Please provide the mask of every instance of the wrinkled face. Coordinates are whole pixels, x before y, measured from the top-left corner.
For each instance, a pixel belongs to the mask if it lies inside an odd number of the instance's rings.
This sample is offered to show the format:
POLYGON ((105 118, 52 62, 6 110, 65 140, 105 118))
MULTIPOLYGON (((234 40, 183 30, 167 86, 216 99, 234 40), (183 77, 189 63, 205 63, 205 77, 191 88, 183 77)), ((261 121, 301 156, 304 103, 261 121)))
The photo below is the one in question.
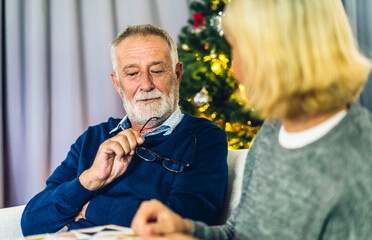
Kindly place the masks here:
POLYGON ((140 36, 131 36, 119 43, 116 49, 117 63, 117 74, 111 73, 113 83, 123 100, 123 105, 131 122, 142 126, 146 121, 152 117, 159 117, 158 122, 150 122, 155 126, 163 121, 171 115, 178 105, 178 90, 182 73, 182 63, 178 63, 173 70, 169 46, 165 40, 158 36, 150 36, 146 37, 140 36))

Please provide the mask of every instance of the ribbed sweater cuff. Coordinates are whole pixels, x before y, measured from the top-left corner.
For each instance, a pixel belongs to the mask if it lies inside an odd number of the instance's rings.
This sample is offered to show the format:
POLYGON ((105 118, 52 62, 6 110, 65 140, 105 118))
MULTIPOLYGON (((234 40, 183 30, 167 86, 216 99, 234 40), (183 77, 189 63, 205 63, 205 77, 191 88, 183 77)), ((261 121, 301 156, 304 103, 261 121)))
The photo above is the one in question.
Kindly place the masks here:
POLYGON ((60 204, 60 205, 66 207, 64 208, 75 210, 75 211, 79 210, 94 196, 95 192, 87 190, 84 186, 82 186, 77 177, 73 181, 65 183, 66 184, 61 185, 56 193, 55 198, 60 204))

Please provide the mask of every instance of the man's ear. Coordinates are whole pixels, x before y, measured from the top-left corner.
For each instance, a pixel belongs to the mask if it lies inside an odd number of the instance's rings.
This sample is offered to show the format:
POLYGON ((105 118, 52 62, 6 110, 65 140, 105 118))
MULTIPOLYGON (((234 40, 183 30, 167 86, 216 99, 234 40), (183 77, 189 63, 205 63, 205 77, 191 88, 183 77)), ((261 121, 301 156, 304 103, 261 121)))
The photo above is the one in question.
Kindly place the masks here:
POLYGON ((177 80, 178 86, 181 82, 181 81, 183 70, 183 64, 182 62, 178 62, 176 65, 176 69, 175 70, 177 78, 177 80))
POLYGON ((115 88, 116 91, 118 92, 121 97, 122 97, 121 94, 120 88, 118 80, 117 75, 115 72, 111 72, 111 79, 115 88))

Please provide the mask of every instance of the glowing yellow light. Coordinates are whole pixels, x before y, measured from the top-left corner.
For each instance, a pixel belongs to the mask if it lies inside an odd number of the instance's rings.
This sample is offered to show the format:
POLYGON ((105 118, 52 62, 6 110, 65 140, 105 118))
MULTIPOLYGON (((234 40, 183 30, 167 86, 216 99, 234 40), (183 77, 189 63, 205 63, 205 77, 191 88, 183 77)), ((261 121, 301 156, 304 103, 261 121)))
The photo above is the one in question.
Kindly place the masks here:
POLYGON ((182 44, 182 49, 186 50, 184 51, 189 51, 190 49, 190 47, 186 44, 182 44))
POLYGON ((210 104, 208 103, 203 106, 198 108, 199 112, 204 112, 209 108, 210 104))
POLYGON ((211 67, 211 70, 217 75, 219 75, 221 71, 221 64, 218 62, 214 62, 211 67))
POLYGON ((187 101, 190 102, 193 100, 190 98, 188 98, 187 101))
POLYGON ((220 60, 226 63, 229 62, 229 59, 227 58, 226 57, 224 54, 220 54, 219 57, 220 60))
POLYGON ((201 59, 201 58, 197 52, 195 55, 195 56, 198 61, 202 60, 201 59))
POLYGON ((245 92, 245 87, 241 84, 238 85, 238 86, 240 94, 239 93, 239 98, 243 101, 247 101, 247 100, 245 92))
POLYGON ((232 66, 231 68, 229 68, 228 72, 228 76, 230 76, 230 77, 234 75, 232 66))
POLYGON ((214 53, 215 52, 211 53, 210 57, 211 55, 211 58, 216 58, 218 56, 214 53))
POLYGON ((209 93, 205 87, 204 86, 201 90, 201 92, 207 95, 209 94, 207 93, 209 93))
POLYGON ((203 59, 204 62, 210 61, 212 58, 211 56, 205 56, 203 59))
POLYGON ((211 115, 212 119, 216 118, 217 114, 216 113, 212 113, 211 115))
POLYGON ((212 10, 217 10, 219 3, 220 5, 220 0, 213 0, 212 3, 212 7, 211 5, 212 10))
POLYGON ((243 93, 245 92, 245 88, 244 85, 240 84, 239 83, 239 87, 238 85, 240 91, 243 93))
POLYGON ((251 121, 248 121, 247 124, 250 125, 251 125, 251 121))
POLYGON ((226 122, 225 127, 226 132, 227 131, 231 131, 232 130, 232 126, 231 125, 229 122, 226 122))

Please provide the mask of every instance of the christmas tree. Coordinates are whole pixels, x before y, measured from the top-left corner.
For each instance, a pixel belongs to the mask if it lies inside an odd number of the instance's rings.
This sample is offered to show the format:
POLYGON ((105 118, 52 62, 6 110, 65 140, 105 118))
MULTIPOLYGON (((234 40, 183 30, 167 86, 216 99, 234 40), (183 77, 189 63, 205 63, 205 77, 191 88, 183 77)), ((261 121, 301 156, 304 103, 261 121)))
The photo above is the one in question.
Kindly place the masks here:
POLYGON ((181 83, 180 100, 181 110, 192 115, 207 118, 226 131, 228 141, 229 149, 241 149, 248 148, 263 122, 257 118, 252 110, 246 109, 246 104, 247 100, 244 96, 244 87, 238 84, 233 75, 231 57, 231 50, 225 38, 221 23, 222 16, 224 7, 228 0, 195 0, 190 3, 190 8, 193 13, 193 18, 188 20, 188 25, 182 28, 179 37, 179 44, 178 48, 180 61, 184 63, 183 79, 181 83))

